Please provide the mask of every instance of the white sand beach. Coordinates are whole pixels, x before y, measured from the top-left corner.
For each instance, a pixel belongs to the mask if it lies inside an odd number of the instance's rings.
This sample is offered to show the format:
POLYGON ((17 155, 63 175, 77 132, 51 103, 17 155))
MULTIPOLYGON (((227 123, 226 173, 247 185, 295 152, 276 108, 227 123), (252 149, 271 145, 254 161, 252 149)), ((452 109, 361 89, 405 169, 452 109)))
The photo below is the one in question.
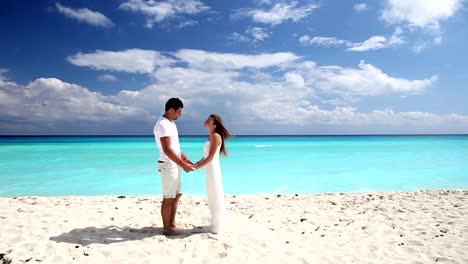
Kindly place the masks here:
POLYGON ((434 191, 316 194, 245 196, 226 196, 230 223, 225 232, 218 235, 206 233, 202 227, 210 223, 206 197, 182 197, 177 218, 179 228, 183 230, 184 236, 169 238, 162 235, 160 209, 161 197, 32 197, 0 198, 0 263, 325 263, 468 263, 468 191, 432 190, 434 191))

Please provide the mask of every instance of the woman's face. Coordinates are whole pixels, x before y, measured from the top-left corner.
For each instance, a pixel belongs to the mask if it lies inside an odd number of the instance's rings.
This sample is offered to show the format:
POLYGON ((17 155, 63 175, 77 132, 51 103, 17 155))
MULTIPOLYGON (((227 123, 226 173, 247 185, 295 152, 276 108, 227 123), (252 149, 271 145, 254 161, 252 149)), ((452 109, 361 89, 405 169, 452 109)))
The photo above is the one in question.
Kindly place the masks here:
POLYGON ((214 126, 214 121, 212 117, 208 117, 206 121, 205 119, 204 126, 204 127, 211 131, 212 129, 213 131, 216 126, 215 124, 214 126))

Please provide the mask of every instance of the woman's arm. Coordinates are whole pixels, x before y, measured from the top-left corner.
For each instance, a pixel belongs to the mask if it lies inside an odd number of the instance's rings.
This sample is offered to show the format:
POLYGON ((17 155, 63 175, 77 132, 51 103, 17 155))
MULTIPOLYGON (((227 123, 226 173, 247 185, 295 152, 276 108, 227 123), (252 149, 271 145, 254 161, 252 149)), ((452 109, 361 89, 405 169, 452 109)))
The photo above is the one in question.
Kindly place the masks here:
POLYGON ((212 160, 216 152, 218 147, 221 143, 221 139, 222 140, 220 135, 216 133, 215 133, 209 137, 210 142, 210 146, 209 153, 207 157, 202 159, 196 163, 195 164, 195 168, 198 169, 202 167, 208 163, 212 160))

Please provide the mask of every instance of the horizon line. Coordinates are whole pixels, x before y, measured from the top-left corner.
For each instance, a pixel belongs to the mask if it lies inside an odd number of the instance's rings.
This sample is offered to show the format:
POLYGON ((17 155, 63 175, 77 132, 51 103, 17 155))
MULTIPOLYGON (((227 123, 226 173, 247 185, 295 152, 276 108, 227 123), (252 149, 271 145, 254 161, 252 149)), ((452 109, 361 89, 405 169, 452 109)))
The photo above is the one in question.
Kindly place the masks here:
MULTIPOLYGON (((305 136, 318 136, 316 137, 323 136, 468 136, 468 133, 404 133, 399 133, 397 134, 270 134, 247 134, 231 135, 234 137, 280 137, 291 136, 291 137, 298 136, 296 137, 305 136)), ((124 134, 120 135, 90 134, 85 134, 81 135, 77 134, 65 134, 61 135, 57 134, 40 134, 36 135, 0 135, 0 137, 153 137, 154 135, 150 134, 146 135, 124 134)), ((198 137, 209 136, 206 134, 184 134, 178 136, 182 137, 198 137)))

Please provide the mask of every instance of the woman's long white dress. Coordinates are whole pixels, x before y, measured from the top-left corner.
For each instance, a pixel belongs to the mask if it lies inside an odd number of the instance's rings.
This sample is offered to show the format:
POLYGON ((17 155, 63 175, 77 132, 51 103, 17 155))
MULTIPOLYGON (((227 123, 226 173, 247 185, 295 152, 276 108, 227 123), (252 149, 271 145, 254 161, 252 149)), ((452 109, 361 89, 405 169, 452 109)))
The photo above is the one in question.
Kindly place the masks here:
MULTIPOLYGON (((220 147, 219 145, 212 160, 204 166, 206 175, 206 185, 211 216, 211 232, 215 233, 219 233, 223 229, 225 225, 225 206, 223 186, 222 178, 222 174, 219 157, 220 147)), ((210 148, 210 141, 208 140, 204 146, 204 158, 208 157, 210 148)))

